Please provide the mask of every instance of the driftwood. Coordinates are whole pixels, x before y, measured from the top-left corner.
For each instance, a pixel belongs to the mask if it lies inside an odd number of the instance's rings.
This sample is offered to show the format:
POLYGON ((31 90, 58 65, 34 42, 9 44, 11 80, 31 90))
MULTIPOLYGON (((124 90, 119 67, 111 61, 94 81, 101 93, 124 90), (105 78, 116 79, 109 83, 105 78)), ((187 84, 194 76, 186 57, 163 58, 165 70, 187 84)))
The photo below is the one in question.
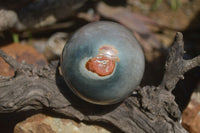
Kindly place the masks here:
POLYGON ((200 56, 194 58, 190 60, 186 60, 183 58, 184 52, 184 45, 182 33, 177 33, 175 39, 174 43, 170 50, 168 59, 166 63, 166 71, 163 80, 159 86, 147 86, 137 89, 137 93, 134 93, 122 102, 114 105, 104 106, 99 106, 90 104, 80 99, 73 94, 66 85, 58 70, 60 63, 56 63, 40 68, 35 67, 31 65, 19 63, 1 50, 0 51, 0 56, 15 69, 15 77, 0 77, 0 113, 13 113, 34 110, 46 110, 66 116, 76 120, 88 122, 99 122, 111 125, 123 132, 130 133, 136 132, 139 133, 154 133, 152 132, 161 133, 181 133, 188 132, 180 125, 181 113, 175 101, 175 97, 171 93, 179 80, 184 78, 183 74, 191 69, 200 65, 200 56))

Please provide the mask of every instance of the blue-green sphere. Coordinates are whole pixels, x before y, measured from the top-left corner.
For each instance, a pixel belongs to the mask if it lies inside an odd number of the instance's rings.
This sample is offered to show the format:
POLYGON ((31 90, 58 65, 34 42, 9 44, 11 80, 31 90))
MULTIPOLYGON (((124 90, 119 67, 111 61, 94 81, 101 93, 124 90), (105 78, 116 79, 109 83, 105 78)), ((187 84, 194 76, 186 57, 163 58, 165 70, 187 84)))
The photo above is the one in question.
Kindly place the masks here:
POLYGON ((143 76, 145 63, 144 62, 144 56, 141 47, 136 39, 131 32, 121 25, 113 22, 100 21, 88 24, 84 26, 74 33, 74 34, 69 40, 64 47, 61 59, 61 68, 63 76, 69 88, 79 97, 88 102, 102 105, 113 104, 121 101, 127 97, 136 89, 140 82, 143 76))

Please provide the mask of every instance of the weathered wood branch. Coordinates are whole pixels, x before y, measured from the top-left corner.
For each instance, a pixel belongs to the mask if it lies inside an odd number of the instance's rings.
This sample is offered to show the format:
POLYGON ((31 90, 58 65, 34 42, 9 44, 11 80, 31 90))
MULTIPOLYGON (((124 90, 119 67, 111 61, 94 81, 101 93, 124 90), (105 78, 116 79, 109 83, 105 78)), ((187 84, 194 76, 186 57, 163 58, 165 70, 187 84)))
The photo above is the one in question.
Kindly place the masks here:
MULTIPOLYGON (((110 124, 116 127, 123 132, 130 133, 136 132, 143 133, 151 132, 182 133, 186 132, 179 122, 180 121, 181 113, 174 99, 175 99, 171 92, 180 78, 183 78, 183 73, 195 67, 200 65, 199 56, 191 60, 184 60, 183 57, 184 52, 183 45, 183 38, 181 33, 177 33, 175 41, 170 51, 168 60, 166 64, 166 71, 161 85, 157 87, 151 86, 146 86, 142 88, 138 88, 137 93, 134 93, 122 102, 114 105, 104 106, 99 106, 87 103, 74 95, 69 89, 65 83, 62 76, 58 72, 59 63, 56 65, 51 65, 40 68, 36 68, 30 65, 25 65, 28 67, 20 67, 20 69, 16 68, 16 75, 10 79, 0 79, 0 113, 9 113, 26 111, 31 110, 39 110, 43 109, 58 113, 71 118, 82 121, 95 122, 102 122, 106 124, 110 124)), ((11 65, 14 67, 22 66, 25 64, 18 63, 10 57, 0 50, 0 56, 11 65)))
POLYGON ((166 71, 164 75, 163 81, 162 82, 160 86, 160 88, 165 87, 167 90, 172 91, 175 87, 177 83, 180 79, 184 79, 184 73, 185 73, 191 69, 195 67, 200 66, 200 56, 193 58, 195 59, 189 60, 185 60, 184 57, 184 52, 185 54, 184 47, 183 36, 181 33, 177 33, 176 36, 173 46, 170 50, 170 52, 168 60, 165 65, 166 71))

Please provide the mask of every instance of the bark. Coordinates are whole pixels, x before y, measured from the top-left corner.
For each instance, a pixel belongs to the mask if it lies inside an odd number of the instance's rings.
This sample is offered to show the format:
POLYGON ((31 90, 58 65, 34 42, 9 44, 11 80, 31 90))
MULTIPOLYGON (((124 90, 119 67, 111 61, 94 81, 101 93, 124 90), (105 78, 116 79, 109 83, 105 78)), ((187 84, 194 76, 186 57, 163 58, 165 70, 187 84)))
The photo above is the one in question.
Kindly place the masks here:
POLYGON ((0 51, 0 56, 9 64, 14 68, 16 72, 14 77, 0 77, 0 113, 13 113, 34 110, 45 110, 47 109, 52 112, 58 113, 70 118, 91 123, 94 122, 99 122, 111 125, 117 128, 123 132, 130 133, 136 132, 141 133, 154 133, 152 132, 161 133, 159 132, 168 133, 183 133, 187 131, 180 125, 181 113, 176 103, 175 98, 171 92, 175 87, 175 86, 180 79, 184 78, 183 74, 189 70, 200 65, 200 55, 191 60, 187 60, 183 59, 184 51, 183 37, 181 33, 177 33, 175 39, 174 44, 171 48, 168 59, 166 62, 166 71, 163 80, 159 86, 146 86, 142 88, 138 87, 137 91, 120 103, 113 105, 105 106, 101 106, 90 104, 76 97, 69 89, 65 83, 62 76, 59 73, 59 63, 55 63, 44 67, 39 68, 26 64, 18 63, 12 58, 1 50, 0 51))

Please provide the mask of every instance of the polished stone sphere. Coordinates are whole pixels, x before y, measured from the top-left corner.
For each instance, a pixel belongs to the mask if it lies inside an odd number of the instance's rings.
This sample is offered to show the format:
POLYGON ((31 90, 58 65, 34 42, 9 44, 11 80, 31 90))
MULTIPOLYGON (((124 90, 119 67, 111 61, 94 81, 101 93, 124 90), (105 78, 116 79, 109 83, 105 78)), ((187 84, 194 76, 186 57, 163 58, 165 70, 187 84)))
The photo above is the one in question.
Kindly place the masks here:
POLYGON ((136 88, 139 84, 143 76, 145 63, 144 62, 144 56, 141 47, 136 39, 131 32, 124 27, 119 24, 112 22, 101 21, 88 24, 79 29, 69 40, 66 44, 63 50, 61 61, 61 68, 63 76, 69 88, 78 96, 88 102, 102 105, 113 104, 121 101, 130 95, 136 88))

